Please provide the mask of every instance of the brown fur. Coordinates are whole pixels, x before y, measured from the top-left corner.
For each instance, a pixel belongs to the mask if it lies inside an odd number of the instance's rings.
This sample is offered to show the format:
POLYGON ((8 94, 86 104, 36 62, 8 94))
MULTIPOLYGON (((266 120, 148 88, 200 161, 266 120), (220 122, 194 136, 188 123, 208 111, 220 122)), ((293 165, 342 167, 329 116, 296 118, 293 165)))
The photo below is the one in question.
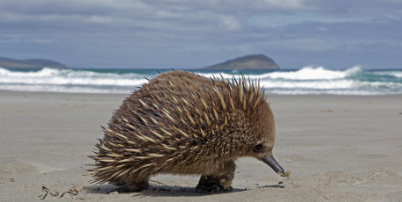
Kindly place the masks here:
POLYGON ((136 190, 147 189, 150 175, 162 173, 185 174, 202 174, 200 185, 211 179, 219 182, 222 189, 229 189, 234 175, 235 166, 234 162, 238 157, 250 156, 259 158, 271 155, 275 140, 275 126, 273 114, 257 81, 253 82, 247 81, 243 78, 229 82, 216 79, 210 79, 191 73, 183 71, 173 71, 160 75, 130 95, 123 103, 110 120, 109 127, 104 129, 106 135, 96 146, 98 150, 95 156, 90 157, 97 161, 93 170, 94 182, 102 183, 110 182, 136 190), (256 152, 255 146, 260 144, 261 151, 256 152))

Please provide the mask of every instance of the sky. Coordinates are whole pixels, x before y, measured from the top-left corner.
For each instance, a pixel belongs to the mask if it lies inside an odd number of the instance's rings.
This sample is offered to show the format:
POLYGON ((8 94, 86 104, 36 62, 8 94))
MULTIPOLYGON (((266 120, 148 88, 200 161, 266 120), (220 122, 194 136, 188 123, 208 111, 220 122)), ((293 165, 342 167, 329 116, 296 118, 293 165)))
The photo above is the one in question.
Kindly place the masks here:
POLYGON ((0 57, 8 57, 18 59, 43 58, 57 61, 71 67, 86 68, 121 68, 162 69, 166 68, 185 69, 200 68, 249 54, 264 54, 275 60, 282 69, 297 69, 306 66, 322 66, 329 69, 346 69, 357 65, 365 69, 402 69, 402 0, 212 0, 79 0, 0 0, 0 57))

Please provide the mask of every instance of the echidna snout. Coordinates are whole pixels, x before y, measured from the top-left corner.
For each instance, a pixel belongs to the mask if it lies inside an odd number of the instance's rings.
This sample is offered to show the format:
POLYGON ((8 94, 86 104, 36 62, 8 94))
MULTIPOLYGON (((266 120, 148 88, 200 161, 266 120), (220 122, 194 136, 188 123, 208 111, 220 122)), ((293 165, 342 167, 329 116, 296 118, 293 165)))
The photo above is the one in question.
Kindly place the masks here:
POLYGON ((236 166, 234 162, 238 157, 252 156, 266 163, 278 174, 284 175, 283 169, 272 156, 272 151, 275 141, 275 123, 273 114, 258 81, 248 81, 244 78, 228 80, 210 79, 191 73, 183 71, 173 71, 161 74, 144 85, 124 100, 119 109, 115 111, 108 125, 104 130, 104 136, 96 146, 97 150, 91 158, 96 161, 92 170, 94 178, 93 182, 102 183, 109 182, 126 188, 131 191, 139 191, 148 188, 148 183, 150 176, 160 173, 185 174, 202 174, 196 190, 200 192, 209 192, 230 190, 236 166))

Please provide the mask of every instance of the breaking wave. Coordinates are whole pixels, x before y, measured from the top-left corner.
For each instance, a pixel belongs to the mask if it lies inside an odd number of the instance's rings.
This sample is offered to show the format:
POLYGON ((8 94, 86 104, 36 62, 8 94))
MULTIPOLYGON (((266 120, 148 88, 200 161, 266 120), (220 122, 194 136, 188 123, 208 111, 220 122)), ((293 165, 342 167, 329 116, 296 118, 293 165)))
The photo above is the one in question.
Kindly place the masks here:
MULTIPOLYGON (((358 66, 343 70, 330 70, 323 67, 312 67, 308 66, 296 71, 285 71, 287 70, 269 72, 253 71, 243 71, 244 74, 247 79, 256 79, 260 80, 261 84, 268 93, 281 94, 334 94, 357 95, 401 94, 402 94, 402 71, 393 70, 391 71, 364 71, 358 66)), ((46 68, 35 70, 15 70, 0 68, 0 90, 21 91, 56 92, 85 93, 130 93, 135 90, 137 86, 147 82, 147 78, 151 79, 159 74, 154 70, 127 70, 105 69, 92 70, 86 69, 54 69, 46 68)), ((211 71, 188 70, 207 77, 212 77, 230 79, 240 77, 240 72, 222 71, 223 72, 211 71)))

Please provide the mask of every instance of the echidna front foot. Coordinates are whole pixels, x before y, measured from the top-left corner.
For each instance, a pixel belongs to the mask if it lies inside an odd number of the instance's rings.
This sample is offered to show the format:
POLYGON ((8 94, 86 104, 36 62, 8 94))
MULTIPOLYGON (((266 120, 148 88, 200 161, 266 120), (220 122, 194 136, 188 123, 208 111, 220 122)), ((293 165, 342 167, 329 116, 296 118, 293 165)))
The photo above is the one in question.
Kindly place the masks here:
POLYGON ((211 192, 216 192, 231 191, 232 189, 231 185, 234 178, 235 164, 233 161, 228 161, 220 172, 217 172, 220 174, 206 176, 202 175, 198 184, 196 187, 196 191, 200 193, 211 192))
POLYGON ((217 176, 201 176, 199 183, 196 188, 197 193, 204 193, 208 192, 211 193, 218 192, 231 191, 232 189, 231 184, 234 177, 234 173, 229 173, 231 174, 227 174, 216 177, 217 176))

